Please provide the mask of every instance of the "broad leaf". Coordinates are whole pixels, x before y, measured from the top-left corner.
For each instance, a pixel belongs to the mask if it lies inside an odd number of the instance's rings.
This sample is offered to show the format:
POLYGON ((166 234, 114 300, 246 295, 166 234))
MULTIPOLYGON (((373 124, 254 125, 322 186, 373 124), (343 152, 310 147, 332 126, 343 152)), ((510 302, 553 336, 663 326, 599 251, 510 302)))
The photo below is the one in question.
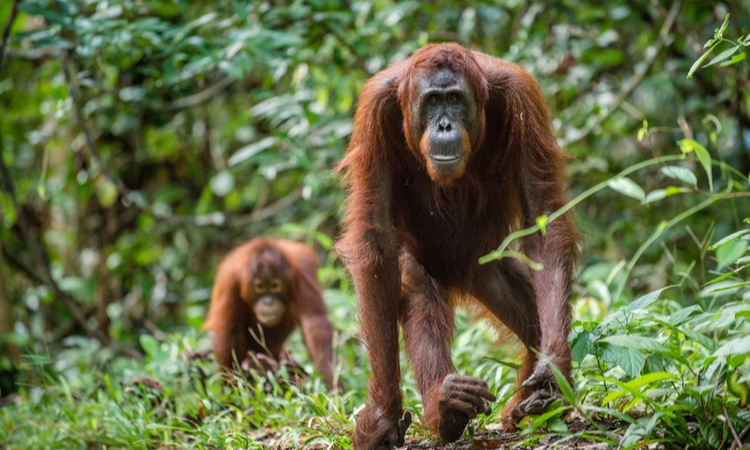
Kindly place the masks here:
POLYGON ((608 180, 608 186, 612 189, 620 193, 625 195, 642 201, 645 197, 645 193, 643 189, 633 181, 626 177, 620 177, 608 180))
POLYGON ((616 335, 601 339, 600 342, 605 342, 617 346, 633 349, 649 351, 666 354, 672 353, 664 346, 654 339, 642 336, 630 335, 616 335))
POLYGON ((619 366, 627 373, 629 377, 634 378, 640 376, 645 363, 645 354, 640 350, 631 348, 615 347, 614 352, 615 358, 619 366))
POLYGON ((679 310, 670 315, 667 319, 667 322, 673 325, 678 325, 684 322, 693 312, 698 311, 703 311, 699 305, 693 305, 679 310))
POLYGON ((729 356, 750 354, 750 336, 745 336, 740 338, 728 341, 723 345, 715 352, 713 356, 729 356))
POLYGON ((666 166, 661 169, 662 173, 667 176, 684 182, 694 187, 697 183, 697 178, 690 169, 684 167, 678 166, 666 166))

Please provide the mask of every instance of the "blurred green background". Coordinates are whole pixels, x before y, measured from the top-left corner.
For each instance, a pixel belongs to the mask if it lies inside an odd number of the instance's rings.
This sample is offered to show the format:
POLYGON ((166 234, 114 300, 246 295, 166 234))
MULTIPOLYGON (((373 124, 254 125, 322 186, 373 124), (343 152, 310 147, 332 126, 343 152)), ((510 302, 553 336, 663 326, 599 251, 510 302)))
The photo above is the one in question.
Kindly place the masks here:
MULTIPOLYGON (((345 151, 360 88, 369 77, 429 42, 452 41, 522 65, 537 78, 548 101, 560 145, 572 155, 568 166, 570 199, 642 161, 693 150, 680 165, 694 175, 668 176, 657 163, 628 175, 630 179, 586 197, 573 210, 581 234, 583 260, 573 298, 577 318, 596 321, 641 295, 672 284, 667 296, 672 311, 695 304, 708 313, 731 301, 743 306, 750 298, 746 272, 738 271, 719 283, 732 288, 719 292, 707 282, 747 259, 748 240, 740 238, 709 252, 709 245, 748 226, 741 222, 750 215, 750 80, 746 46, 736 40, 750 33, 750 2, 632 0, 454 2, 332 1, 60 1, 21 0, 0 71, 0 135, 2 154, 19 203, 16 209, 6 185, 0 195, 0 389, 3 396, 19 390, 25 399, 38 387, 62 382, 105 386, 97 370, 125 375, 143 372, 129 356, 156 357, 158 342, 170 342, 181 350, 210 348, 201 327, 208 306, 215 268, 229 249, 256 235, 290 238, 313 244, 321 259, 320 279, 342 347, 338 362, 345 383, 355 391, 341 415, 348 417, 363 400, 365 374, 352 287, 331 246, 339 233, 344 185, 331 174, 345 151), (686 75, 729 13, 722 40, 704 62, 736 60, 734 65, 715 64, 686 75), (708 199, 715 201, 699 211, 690 210, 708 199), (669 224, 652 242, 650 235, 669 224)), ((494 352, 491 331, 468 327, 461 315, 455 356, 459 370, 507 375, 505 367, 476 361, 477 348, 494 352)), ((6 24, 15 2, 0 3, 0 24, 6 24)), ((302 349, 297 335, 291 348, 302 349)))

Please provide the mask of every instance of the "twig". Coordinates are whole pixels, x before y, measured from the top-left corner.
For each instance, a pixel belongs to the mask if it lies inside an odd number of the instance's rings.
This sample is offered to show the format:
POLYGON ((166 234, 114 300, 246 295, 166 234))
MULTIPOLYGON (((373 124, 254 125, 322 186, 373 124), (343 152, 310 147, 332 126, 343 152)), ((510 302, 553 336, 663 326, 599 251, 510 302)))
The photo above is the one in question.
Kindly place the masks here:
POLYGON ((158 109, 162 111, 171 111, 196 106, 215 97, 234 82, 236 79, 233 75, 228 75, 217 83, 198 93, 175 100, 168 103, 158 109))
POLYGON ((725 405, 722 403, 722 408, 729 428, 734 438, 734 440, 729 450, 733 450, 733 449, 742 447, 742 443, 734 428, 727 410, 725 405))
POLYGON ((4 60, 5 54, 5 50, 12 25, 15 20, 18 10, 18 6, 21 0, 15 0, 11 9, 10 15, 3 32, 2 39, 0 42, 0 72, 2 71, 4 60))
POLYGON ((592 132, 596 129, 612 114, 616 111, 627 98, 634 89, 643 79, 656 59, 656 57, 667 41, 669 33, 673 25, 680 6, 681 0, 676 0, 672 5, 664 24, 660 32, 659 38, 654 46, 654 50, 651 54, 647 56, 640 69, 623 85, 620 93, 604 115, 598 117, 594 124, 584 128, 578 136, 570 140, 565 142, 563 146, 568 146, 579 142, 584 139, 592 132))
POLYGON ((750 430, 750 424, 748 424, 739 434, 738 438, 741 440, 745 437, 750 430))

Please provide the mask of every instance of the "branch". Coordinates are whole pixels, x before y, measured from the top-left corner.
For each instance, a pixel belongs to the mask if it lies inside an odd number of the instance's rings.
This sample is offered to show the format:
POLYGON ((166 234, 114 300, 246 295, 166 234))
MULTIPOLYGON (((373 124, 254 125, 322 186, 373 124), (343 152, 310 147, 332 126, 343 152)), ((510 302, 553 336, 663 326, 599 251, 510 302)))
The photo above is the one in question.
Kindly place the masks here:
POLYGON ((217 83, 198 93, 175 100, 165 104, 165 105, 158 109, 162 111, 171 111, 196 106, 215 97, 234 82, 236 79, 233 75, 228 75, 217 83))
POLYGON ((5 50, 12 25, 15 20, 18 10, 18 6, 21 0, 15 0, 11 9, 10 15, 3 32, 2 39, 0 42, 0 71, 1 73, 5 55, 5 50))
POLYGON ((658 54, 667 42, 669 33, 673 25, 679 10, 681 0, 676 0, 672 5, 664 24, 661 29, 659 37, 651 54, 646 56, 646 59, 640 69, 623 85, 620 93, 604 115, 598 117, 594 124, 584 128, 578 136, 568 141, 564 141, 563 148, 577 143, 583 140, 596 129, 619 108, 638 84, 642 81, 654 62, 658 54))

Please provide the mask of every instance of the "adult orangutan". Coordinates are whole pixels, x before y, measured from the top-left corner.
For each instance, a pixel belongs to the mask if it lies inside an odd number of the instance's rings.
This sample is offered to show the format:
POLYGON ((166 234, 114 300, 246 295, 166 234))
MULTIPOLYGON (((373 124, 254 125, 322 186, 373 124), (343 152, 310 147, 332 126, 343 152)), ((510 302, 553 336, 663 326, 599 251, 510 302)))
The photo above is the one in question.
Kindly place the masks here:
POLYGON ((368 386, 370 401, 358 418, 353 445, 359 450, 402 445, 411 415, 401 416, 398 322, 424 405, 424 419, 444 441, 457 441, 470 419, 491 412, 488 401, 496 400, 484 381, 457 374, 449 352, 454 329, 453 306, 471 299, 518 336, 527 350, 519 376, 521 387, 503 412, 503 423, 512 428, 524 416, 544 412, 560 391, 547 360, 569 375, 571 357, 567 337, 571 327, 568 302, 572 271, 579 255, 572 217, 569 213, 546 225, 546 232, 524 237, 520 250, 544 268, 535 272, 512 257, 480 265, 477 260, 498 247, 511 230, 533 226, 538 216, 552 213, 566 203, 563 181, 565 155, 556 143, 543 96, 536 82, 522 67, 452 44, 435 44, 422 47, 413 56, 376 74, 362 89, 348 152, 338 168, 349 180, 348 209, 338 249, 353 279, 358 300, 358 309, 372 371, 368 386), (547 358, 540 358, 530 349, 536 349, 547 358))
POLYGON ((334 387, 332 352, 332 328, 317 279, 318 260, 313 250, 303 244, 291 241, 256 238, 231 251, 219 267, 214 285, 209 313, 204 328, 213 331, 213 343, 215 356, 221 366, 230 368, 247 361, 256 366, 274 362, 268 360, 269 355, 277 362, 284 356, 283 347, 284 342, 297 326, 301 327, 303 340, 313 361, 329 389, 334 387))

